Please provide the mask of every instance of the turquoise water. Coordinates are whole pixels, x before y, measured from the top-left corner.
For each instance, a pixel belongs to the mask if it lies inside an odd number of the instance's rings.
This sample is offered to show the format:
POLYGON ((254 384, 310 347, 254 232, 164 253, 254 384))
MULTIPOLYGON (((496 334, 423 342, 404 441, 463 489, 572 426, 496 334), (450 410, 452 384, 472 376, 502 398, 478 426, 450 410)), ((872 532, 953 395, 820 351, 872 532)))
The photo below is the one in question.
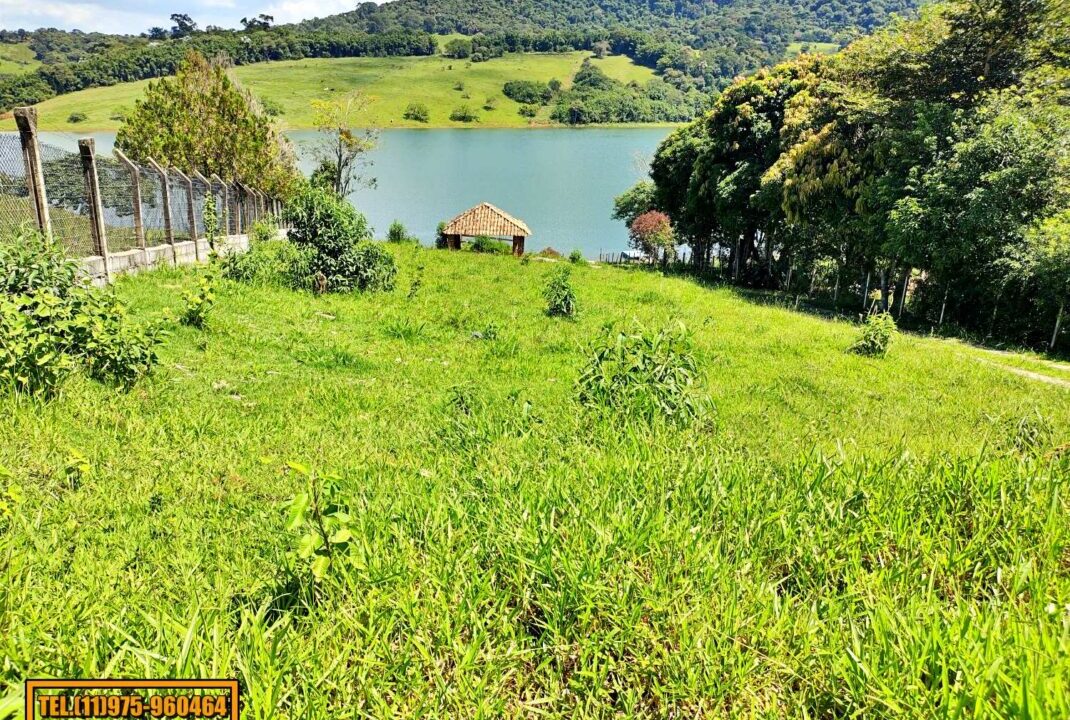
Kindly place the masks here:
MULTIPOLYGON (((625 226, 611 218, 613 198, 646 174, 647 164, 658 144, 670 131, 664 128, 594 129, 501 130, 386 130, 381 135, 379 147, 371 154, 372 166, 366 172, 377 180, 376 187, 357 189, 349 199, 366 215, 380 238, 392 222, 396 218, 425 243, 432 243, 438 222, 449 219, 483 200, 494 204, 526 222, 534 232, 526 247, 530 251, 549 246, 566 253, 576 247, 589 257, 626 248, 625 226)), ((306 174, 313 168, 308 145, 316 139, 315 131, 290 132, 306 174)), ((43 132, 43 141, 76 149, 75 135, 43 132)), ((93 133, 99 152, 110 152, 115 133, 93 133)))

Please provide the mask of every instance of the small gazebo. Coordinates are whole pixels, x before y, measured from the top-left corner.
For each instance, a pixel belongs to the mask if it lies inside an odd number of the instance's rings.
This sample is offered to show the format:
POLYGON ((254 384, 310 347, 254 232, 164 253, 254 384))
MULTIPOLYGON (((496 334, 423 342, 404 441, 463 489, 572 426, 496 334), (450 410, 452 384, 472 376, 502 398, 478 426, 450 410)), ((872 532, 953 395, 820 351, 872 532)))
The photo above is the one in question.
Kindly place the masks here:
POLYGON ((523 256, 525 238, 531 234, 529 227, 523 222, 491 204, 483 202, 459 215, 449 222, 443 230, 449 249, 459 250, 461 246, 461 238, 483 236, 507 239, 511 237, 513 256, 523 256))

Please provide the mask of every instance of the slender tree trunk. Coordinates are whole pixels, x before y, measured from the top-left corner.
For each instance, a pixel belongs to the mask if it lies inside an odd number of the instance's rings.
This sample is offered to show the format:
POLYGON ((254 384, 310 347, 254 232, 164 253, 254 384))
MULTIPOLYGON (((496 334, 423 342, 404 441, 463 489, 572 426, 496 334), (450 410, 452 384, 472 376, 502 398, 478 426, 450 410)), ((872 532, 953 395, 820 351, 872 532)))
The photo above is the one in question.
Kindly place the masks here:
POLYGON ((942 304, 938 323, 938 327, 942 327, 944 321, 947 302, 949 297, 950 286, 948 285, 945 290, 945 295, 942 304))
POLYGON ((817 271, 816 266, 812 271, 811 277, 811 281, 808 296, 812 296, 814 294, 816 279, 817 271))
POLYGON ((838 302, 838 296, 840 288, 840 270, 838 264, 835 278, 834 299, 834 306, 836 306, 838 302))
POLYGON ((789 265, 789 269, 786 281, 785 291, 790 293, 792 276, 793 272, 793 265, 789 265))
POLYGON ((905 308, 906 296, 907 294, 909 281, 912 273, 912 268, 907 267, 904 276, 903 284, 900 299, 898 317, 901 318, 905 308))
POLYGON ((881 306, 883 312, 888 312, 889 304, 890 285, 888 275, 888 269, 880 269, 880 276, 881 306))
POLYGON ((871 277, 871 273, 867 273, 865 279, 862 295, 862 306, 864 311, 868 310, 867 309, 867 303, 869 292, 869 288, 871 277))
POLYGON ((1049 349, 1053 351, 1055 348, 1060 329, 1063 314, 1065 306, 1065 301, 1059 304, 1060 305, 1056 320, 1054 331, 1050 343, 1049 349))

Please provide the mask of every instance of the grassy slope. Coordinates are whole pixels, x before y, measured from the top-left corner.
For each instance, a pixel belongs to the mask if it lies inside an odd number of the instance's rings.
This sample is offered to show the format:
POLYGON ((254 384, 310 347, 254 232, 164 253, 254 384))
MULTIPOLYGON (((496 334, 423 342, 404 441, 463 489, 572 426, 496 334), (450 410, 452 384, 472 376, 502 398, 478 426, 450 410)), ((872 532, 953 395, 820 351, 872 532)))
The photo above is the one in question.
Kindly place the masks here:
POLYGON ((784 59, 790 59, 802 53, 804 46, 809 46, 809 53, 822 54, 832 54, 837 52, 840 48, 839 43, 813 42, 793 42, 788 44, 784 54, 784 59))
MULTIPOLYGON (((5 577, 0 586, 0 692, 18 693, 25 676, 234 676, 242 677, 253 716, 569 717, 662 716, 734 715, 919 717, 948 714, 977 697, 978 714, 1063 715, 1070 692, 1067 462, 1054 466, 1018 454, 1019 421, 1039 415, 1058 438, 1070 431, 1070 391, 1025 380, 974 359, 977 352, 955 343, 904 336, 884 361, 845 355, 854 327, 748 303, 732 293, 646 273, 583 266, 574 273, 582 313, 574 323, 543 316, 540 289, 551 267, 537 262, 398 248, 402 271, 395 293, 362 297, 311 297, 280 290, 225 286, 207 333, 176 326, 156 375, 125 395, 76 379, 58 400, 41 407, 0 398, 0 460, 27 495, 1 536, 5 577), (680 319, 694 332, 706 390, 717 404, 716 426, 681 431, 630 429, 619 421, 599 422, 577 409, 573 387, 588 343, 605 324, 637 321, 656 327, 680 319), (286 461, 336 474, 362 530, 349 557, 308 609, 282 571, 294 539, 285 531, 283 503, 305 486, 286 461), (92 468, 84 477, 65 470, 77 450, 92 468), (449 403, 455 387, 468 387, 469 413, 449 403), (416 299, 405 299, 418 264, 426 267, 416 299)), ((194 274, 165 272, 121 280, 117 288, 141 318, 177 307, 194 274)))
MULTIPOLYGON (((448 121, 451 110, 465 103, 478 110, 481 120, 475 127, 525 127, 530 121, 517 113, 519 105, 501 94, 505 82, 516 79, 547 81, 555 77, 567 85, 588 53, 577 52, 561 54, 533 54, 511 55, 481 63, 470 63, 442 58, 381 58, 313 59, 258 64, 236 68, 235 76, 255 94, 280 104, 286 125, 293 128, 309 127, 312 121, 311 100, 334 97, 359 87, 373 99, 366 123, 380 127, 462 127, 466 124, 448 121), (426 125, 402 119, 405 108, 412 100, 427 104, 431 112, 431 122, 426 125), (497 99, 496 110, 481 109, 489 96, 497 99), (464 82, 465 91, 454 90, 456 83, 464 82)), ((41 128, 48 130, 80 131, 117 128, 120 122, 111 118, 119 109, 132 107, 148 81, 75 92, 39 104, 41 128), (76 124, 67 123, 68 116, 75 111, 86 113, 87 120, 76 124)), ((624 81, 637 80, 642 82, 653 76, 651 70, 633 65, 628 58, 616 56, 597 61, 612 76, 624 81)), ((547 123, 550 109, 544 108, 536 122, 547 123)), ((15 129, 11 119, 0 122, 0 129, 15 129)))
POLYGON ((19 43, 0 43, 0 74, 18 74, 31 71, 40 65, 33 52, 28 45, 19 43))

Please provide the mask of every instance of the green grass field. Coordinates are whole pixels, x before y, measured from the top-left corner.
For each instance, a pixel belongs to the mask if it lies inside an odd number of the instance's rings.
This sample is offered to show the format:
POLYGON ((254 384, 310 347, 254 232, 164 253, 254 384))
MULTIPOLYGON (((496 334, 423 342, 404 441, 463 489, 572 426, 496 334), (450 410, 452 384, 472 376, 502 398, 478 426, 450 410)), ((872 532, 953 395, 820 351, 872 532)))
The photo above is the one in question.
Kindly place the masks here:
MULTIPOLYGON (((643 271, 580 265, 572 273, 581 311, 575 321, 546 317, 540 292, 553 264, 397 246, 399 287, 389 294, 315 297, 282 289, 224 284, 206 332, 174 325, 156 373, 125 394, 78 377, 48 404, 0 398, 0 485, 19 484, 24 494, 0 525, 0 696, 16 709, 25 677, 239 677, 250 718, 513 717, 583 718, 634 717, 1066 717, 1070 711, 1070 468, 1065 446, 1070 430, 1070 389, 1017 376, 979 350, 956 342, 901 335, 883 361, 847 354, 856 327, 750 302, 732 291, 643 271), (578 405, 575 384, 591 344, 607 327, 656 329, 679 322, 690 329, 713 421, 678 429, 595 415, 578 405), (309 467, 319 488, 334 481, 359 531, 314 592, 288 572, 297 536, 286 528, 286 503, 310 484, 292 464, 309 467)), ((120 279, 115 288, 139 320, 178 310, 197 273, 186 269, 120 279)))
POLYGON ((27 44, 19 43, 0 43, 0 74, 19 74, 36 69, 40 64, 33 52, 27 44))
POLYGON ((839 51, 840 47, 839 43, 815 42, 793 42, 788 44, 784 54, 784 59, 790 59, 800 54, 805 51, 814 54, 833 54, 839 51))
MULTIPOLYGON (((518 115, 519 105, 502 94, 502 86, 509 80, 528 79, 545 82, 556 77, 568 86, 588 53, 576 52, 559 54, 513 54, 478 64, 439 57, 316 59, 255 64, 234 69, 235 77, 255 95, 280 105, 285 126, 296 129, 312 126, 311 100, 337 97, 358 88, 372 100, 365 124, 378 127, 526 127, 533 121, 518 115), (412 101, 424 102, 430 110, 430 122, 426 124, 403 119, 405 108, 412 101), (479 123, 461 123, 448 120, 452 110, 466 103, 480 115, 479 123), (493 98, 493 110, 483 108, 493 98)), ((149 81, 144 81, 81 91, 54 98, 38 105, 41 129, 69 131, 117 129, 122 111, 131 108, 149 81), (84 112, 87 119, 78 123, 67 122, 72 112, 84 112)), ((615 56, 597 61, 608 74, 620 80, 643 82, 653 76, 652 70, 634 65, 627 57, 615 56)), ((549 108, 542 109, 534 124, 548 124, 549 108)), ((0 121, 0 129, 14 130, 14 121, 10 119, 0 121)))

